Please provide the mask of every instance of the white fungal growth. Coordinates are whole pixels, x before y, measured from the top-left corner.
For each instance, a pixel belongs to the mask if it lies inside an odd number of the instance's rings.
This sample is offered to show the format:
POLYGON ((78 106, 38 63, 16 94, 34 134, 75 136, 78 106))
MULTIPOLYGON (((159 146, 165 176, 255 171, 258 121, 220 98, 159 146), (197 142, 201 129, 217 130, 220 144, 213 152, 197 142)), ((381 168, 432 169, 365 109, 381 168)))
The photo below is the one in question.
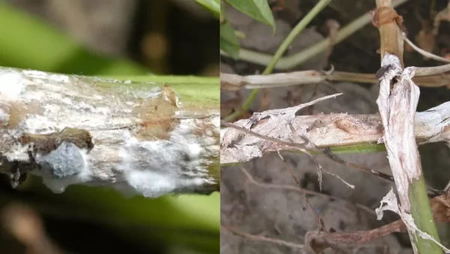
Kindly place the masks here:
POLYGON ((5 126, 8 124, 9 118, 10 117, 8 113, 7 113, 3 110, 0 107, 0 127, 5 126))
POLYGON ((8 151, 4 153, 8 161, 20 161, 27 162, 29 161, 29 157, 27 152, 29 149, 28 145, 27 145, 13 144, 8 151))
POLYGON ((86 183, 92 180, 92 173, 89 167, 87 152, 85 149, 81 149, 71 143, 63 142, 58 148, 46 155, 38 155, 36 159, 37 163, 40 165, 40 169, 32 172, 34 174, 42 176, 44 184, 55 193, 62 193, 70 185, 75 184, 86 183))
MULTIPOLYGON (((84 184, 95 185, 99 183, 109 182, 112 186, 124 191, 140 194, 146 197, 154 198, 170 193, 193 192, 200 190, 206 186, 215 185, 214 179, 210 178, 207 166, 211 163, 207 159, 218 151, 217 140, 212 137, 203 137, 196 135, 193 131, 197 126, 196 119, 183 119, 171 133, 168 139, 149 141, 142 141, 133 136, 129 130, 122 130, 123 135, 118 142, 122 143, 118 151, 119 160, 108 165, 108 169, 114 171, 109 171, 98 168, 98 158, 102 158, 100 150, 107 149, 95 147, 88 153, 85 149, 81 149, 71 143, 63 142, 54 150, 47 154, 37 154, 36 161, 41 167, 31 173, 41 176, 45 185, 55 193, 61 193, 71 184, 84 184)), ((26 154, 23 150, 19 154, 26 154)))
POLYGON ((47 72, 32 70, 24 70, 23 73, 25 75, 29 78, 36 79, 49 79, 53 81, 51 82, 65 83, 70 82, 70 76, 61 74, 47 73, 47 72))
POLYGON ((195 126, 195 120, 189 119, 183 119, 180 123, 172 132, 168 140, 144 141, 140 141, 131 136, 126 138, 127 142, 120 151, 120 155, 122 162, 117 169, 123 172, 125 181, 133 191, 141 194, 146 197, 157 197, 168 193, 185 192, 193 192, 202 186, 213 183, 212 179, 208 178, 207 162, 205 158, 208 151, 203 147, 213 145, 202 143, 207 140, 193 134, 192 130, 195 126))
POLYGON ((24 131, 25 132, 30 133, 34 133, 45 134, 55 132, 63 129, 64 123, 62 122, 53 121, 53 120, 41 115, 35 115, 28 118, 21 124, 24 131))
POLYGON ((0 134, 3 144, 0 148, 0 155, 5 156, 8 161, 23 162, 37 162, 31 173, 41 176, 45 185, 55 192, 63 192, 70 184, 79 184, 108 186, 150 197, 156 197, 170 193, 194 192, 209 193, 217 187, 208 170, 212 163, 211 158, 217 158, 219 149, 218 143, 219 119, 217 110, 201 110, 183 109, 174 91, 168 86, 162 87, 139 83, 54 74, 35 71, 24 71, 8 69, 0 71, 0 127, 7 123, 9 128, 0 128, 0 134), (171 122, 164 139, 157 140, 146 132, 147 122, 152 123, 156 118, 149 117, 149 105, 158 105, 163 100, 174 110, 166 116, 171 122), (60 139, 60 134, 67 128, 83 130, 89 133, 93 145, 88 152, 83 145, 75 139, 60 139), (21 137, 28 137, 27 145, 22 144, 21 137))
POLYGON ((8 99, 17 99, 23 90, 25 85, 25 80, 21 74, 16 72, 2 71, 0 71, 0 95, 1 95, 8 99))

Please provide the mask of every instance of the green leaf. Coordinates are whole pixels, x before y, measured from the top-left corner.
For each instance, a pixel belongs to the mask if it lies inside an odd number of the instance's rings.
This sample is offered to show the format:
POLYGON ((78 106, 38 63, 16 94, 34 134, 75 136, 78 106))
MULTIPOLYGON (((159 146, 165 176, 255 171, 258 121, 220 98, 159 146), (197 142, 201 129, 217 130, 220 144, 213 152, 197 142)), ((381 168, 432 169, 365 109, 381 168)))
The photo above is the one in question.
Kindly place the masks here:
POLYGON ((220 16, 220 0, 196 0, 196 2, 204 7, 208 10, 217 18, 221 17, 220 16))
POLYGON ((234 58, 238 58, 239 52, 239 42, 234 30, 227 22, 225 22, 221 24, 220 29, 220 49, 224 51, 229 55, 234 58))
POLYGON ((145 74, 150 71, 135 63, 125 59, 114 59, 102 56, 91 52, 70 38, 38 18, 30 15, 22 10, 14 7, 8 1, 0 1, 0 65, 20 68, 63 73, 89 75, 98 74, 131 75, 145 74))
POLYGON ((241 12, 249 16, 258 21, 271 26, 275 31, 275 24, 273 16, 267 0, 226 0, 229 4, 241 12))

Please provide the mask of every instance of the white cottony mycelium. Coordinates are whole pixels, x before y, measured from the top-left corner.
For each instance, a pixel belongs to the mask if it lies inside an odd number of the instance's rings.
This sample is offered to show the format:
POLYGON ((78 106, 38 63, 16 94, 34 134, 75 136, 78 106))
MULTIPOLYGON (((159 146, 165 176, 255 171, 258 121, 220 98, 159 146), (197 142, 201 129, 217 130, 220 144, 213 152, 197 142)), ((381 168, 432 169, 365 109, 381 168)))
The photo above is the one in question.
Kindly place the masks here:
POLYGON ((127 132, 128 137, 124 137, 127 141, 120 152, 120 157, 122 161, 118 168, 123 173, 125 181, 134 192, 139 193, 146 197, 157 197, 168 193, 193 192, 203 186, 214 184, 213 179, 209 179, 207 166, 208 164, 207 157, 213 155, 210 150, 215 141, 212 139, 208 140, 194 134, 193 131, 196 128, 195 119, 183 119, 175 129, 170 133, 170 137, 164 140, 146 141, 140 141, 127 132))
POLYGON ((61 193, 71 184, 83 184, 96 185, 96 183, 107 182, 112 186, 128 193, 134 193, 153 198, 172 193, 178 193, 195 192, 215 183, 209 175, 207 167, 210 163, 208 159, 218 151, 218 145, 213 137, 200 137, 192 132, 198 127, 195 119, 183 119, 171 133, 169 138, 151 141, 138 139, 128 130, 124 131, 120 140, 121 144, 118 153, 119 160, 115 163, 109 164, 115 169, 113 174, 105 174, 95 166, 98 155, 95 147, 91 152, 81 149, 70 143, 64 142, 56 149, 45 155, 38 154, 36 160, 41 169, 32 172, 42 177, 45 185, 56 193, 61 193))
POLYGON ((16 72, 4 71, 0 70, 0 98, 5 99, 17 99, 20 94, 23 91, 25 84, 22 74, 16 72), (4 85, 7 84, 9 85, 4 85))
POLYGON ((86 149, 81 149, 71 143, 63 142, 58 148, 46 155, 38 154, 36 160, 36 162, 41 166, 40 170, 36 170, 34 173, 42 176, 44 184, 54 192, 57 193, 62 193, 69 185, 88 182, 92 180, 92 173, 89 167, 88 157, 86 149))
POLYGON ((8 122, 10 117, 8 113, 7 113, 3 110, 0 107, 0 127, 2 127, 6 126, 8 122))
POLYGON ((170 87, 163 88, 149 84, 115 81, 77 76, 69 76, 42 72, 5 69, 0 71, 0 124, 8 127, 0 129, 0 155, 4 156, 8 161, 24 163, 36 162, 30 173, 40 176, 45 184, 53 191, 59 193, 64 191, 69 185, 78 184, 107 186, 149 197, 157 197, 165 194, 195 192, 209 193, 217 187, 208 170, 213 159, 218 157, 219 117, 216 112, 196 112, 184 111, 170 87), (156 116, 172 122, 163 137, 141 135, 141 130, 147 128, 146 123, 159 120, 156 116), (79 142, 73 142, 73 136, 66 139, 62 134, 66 128, 81 131, 91 137, 93 147, 87 143, 83 146, 84 139, 79 142))

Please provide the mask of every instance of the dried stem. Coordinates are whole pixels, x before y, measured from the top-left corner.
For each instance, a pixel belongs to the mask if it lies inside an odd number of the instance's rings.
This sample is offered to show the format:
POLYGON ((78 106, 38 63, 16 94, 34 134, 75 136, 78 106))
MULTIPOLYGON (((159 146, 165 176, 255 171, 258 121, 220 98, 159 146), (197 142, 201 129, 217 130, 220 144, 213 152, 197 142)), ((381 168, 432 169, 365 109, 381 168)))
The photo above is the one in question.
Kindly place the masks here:
POLYGON ((405 33, 403 33, 402 36, 403 36, 406 43, 410 46, 416 51, 425 57, 428 58, 438 61, 448 63, 450 63, 450 60, 446 58, 441 57, 432 53, 427 51, 420 48, 407 38, 405 33))
MULTIPOLYGON (((279 73, 267 75, 249 75, 243 76, 235 74, 231 74, 221 73, 221 88, 226 90, 233 91, 243 88, 250 89, 284 87, 288 86, 314 84, 320 83, 326 81, 341 81, 364 83, 369 83, 373 84, 378 82, 376 74, 364 73, 356 73, 336 71, 326 71, 307 70, 301 71, 283 73, 279 73)), ((450 82, 450 64, 431 67, 416 67, 416 75, 412 80, 420 86, 429 87, 449 86, 450 82)))
MULTIPOLYGON (((288 150, 298 150, 294 146, 313 152, 317 151, 303 139, 306 138, 318 148, 329 148, 334 152, 354 152, 377 151, 383 150, 383 146, 377 143, 382 142, 383 128, 379 115, 352 115, 341 113, 314 115, 304 115, 296 116, 291 121, 286 121, 278 116, 261 112, 268 117, 260 120, 252 118, 240 120, 232 124, 243 129, 258 134, 266 138, 258 137, 249 132, 230 127, 223 129, 221 139, 221 164, 245 162, 262 156, 267 153, 288 150), (293 126, 296 132, 286 131, 291 129, 289 125, 293 126), (277 142, 280 140, 286 143, 277 142)), ((415 120, 415 136, 420 144, 434 142, 450 142, 450 101, 438 106, 417 114, 415 120)))
POLYGON ((227 225, 222 225, 222 229, 224 229, 234 234, 251 240, 256 241, 266 242, 274 244, 288 247, 296 249, 302 249, 305 247, 301 244, 286 241, 284 240, 267 237, 259 235, 255 235, 240 231, 231 227, 227 225))
POLYGON ((400 26, 403 19, 393 10, 391 0, 377 0, 377 9, 373 20, 379 30, 381 44, 380 48, 382 60, 380 72, 380 90, 377 102, 384 128, 383 137, 387 150, 389 162, 397 190, 398 200, 390 198, 391 192, 385 197, 389 209, 397 212, 407 227, 414 253, 427 254, 443 253, 439 244, 439 237, 433 219, 421 167, 421 163, 415 136, 415 115, 420 92, 412 80, 414 73, 414 67, 403 69, 403 38, 400 26))
POLYGON ((356 246, 367 243, 388 235, 395 232, 401 232, 405 231, 405 226, 401 219, 374 229, 369 230, 365 230, 350 232, 336 232, 312 231, 306 233, 305 240, 305 245, 308 249, 312 250, 316 253, 319 253, 324 250, 330 247, 332 248, 341 247, 356 246))

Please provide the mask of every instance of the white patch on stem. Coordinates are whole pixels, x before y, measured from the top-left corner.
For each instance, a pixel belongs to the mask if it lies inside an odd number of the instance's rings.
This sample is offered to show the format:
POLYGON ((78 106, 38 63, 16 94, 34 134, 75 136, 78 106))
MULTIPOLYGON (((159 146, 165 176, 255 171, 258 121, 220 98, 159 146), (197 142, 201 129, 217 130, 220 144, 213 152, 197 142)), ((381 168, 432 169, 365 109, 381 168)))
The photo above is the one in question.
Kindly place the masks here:
POLYGON ((172 132, 168 140, 140 141, 128 133, 129 137, 125 137, 126 143, 120 151, 120 157, 122 161, 118 168, 123 174, 126 182, 133 191, 141 194, 146 197, 157 197, 169 193, 176 193, 182 191, 193 191, 204 185, 213 183, 213 180, 208 178, 208 169, 204 166, 208 163, 205 158, 208 151, 204 147, 212 144, 203 144, 207 139, 195 135, 192 132, 195 127, 195 120, 191 119, 182 119, 179 124, 172 132))
POLYGON ((16 72, 4 71, 0 71, 0 95, 1 95, 8 99, 17 99, 23 90, 25 85, 25 81, 26 81, 20 73, 16 72))
POLYGON ((27 145, 15 144, 11 146, 11 148, 7 151, 9 152, 4 153, 4 154, 8 160, 9 161, 17 161, 28 162, 29 160, 28 152, 29 148, 29 146, 27 145))
POLYGON ((42 176, 45 184, 54 192, 63 192, 66 187, 72 184, 77 184, 109 186, 142 194, 148 197, 155 197, 170 193, 207 193, 214 190, 216 183, 207 170, 211 163, 210 158, 217 159, 219 148, 218 144, 219 115, 212 115, 206 118, 189 117, 192 112, 186 111, 186 118, 182 109, 174 115, 178 125, 169 134, 168 140, 153 140, 141 141, 133 134, 142 122, 147 100, 163 99, 180 104, 175 94, 165 95, 160 87, 144 86, 140 83, 116 81, 78 76, 70 76, 34 71, 8 69, 0 72, 0 126, 10 123, 12 116, 7 115, 12 108, 21 114, 13 116, 16 121, 12 129, 0 128, 0 134, 4 137, 5 143, 0 153, 7 157, 8 161, 29 162, 30 145, 20 145, 19 138, 25 134, 41 135, 57 133, 68 127, 86 130, 90 133, 94 147, 88 153, 72 144, 60 145, 48 154, 34 154, 35 160, 40 166, 30 173, 42 176))
POLYGON ((55 193, 62 193, 69 185, 76 184, 87 183, 92 180, 92 173, 89 165, 87 151, 84 149, 80 149, 71 143, 63 142, 58 148, 47 155, 38 155, 36 159, 42 168, 39 170, 32 171, 33 174, 41 176, 45 185, 55 193), (75 152, 78 156, 73 156, 75 152), (80 160, 82 161, 76 161, 73 159, 80 160))
POLYGON ((6 112, 0 108, 0 127, 5 126, 7 125, 10 117, 10 115, 6 112))
MULTIPOLYGON (((377 102, 384 129, 384 139, 389 161, 397 190, 398 197, 394 194, 392 190, 382 199, 380 207, 376 210, 377 216, 380 219, 384 210, 390 210, 395 212, 400 215, 408 230, 413 245, 414 253, 417 253, 416 244, 417 241, 416 236, 432 241, 447 251, 447 249, 431 236, 418 228, 411 214, 411 198, 409 194, 409 187, 422 177, 421 165, 415 137, 415 122, 417 105, 420 93, 419 89, 412 80, 415 73, 415 67, 410 67, 403 69, 397 56, 389 54, 385 54, 382 60, 382 67, 383 72, 380 78, 380 90, 377 102)), ((432 218, 422 218, 423 220, 428 219, 432 220, 432 218)), ((431 207, 422 207, 427 210, 431 207)))

